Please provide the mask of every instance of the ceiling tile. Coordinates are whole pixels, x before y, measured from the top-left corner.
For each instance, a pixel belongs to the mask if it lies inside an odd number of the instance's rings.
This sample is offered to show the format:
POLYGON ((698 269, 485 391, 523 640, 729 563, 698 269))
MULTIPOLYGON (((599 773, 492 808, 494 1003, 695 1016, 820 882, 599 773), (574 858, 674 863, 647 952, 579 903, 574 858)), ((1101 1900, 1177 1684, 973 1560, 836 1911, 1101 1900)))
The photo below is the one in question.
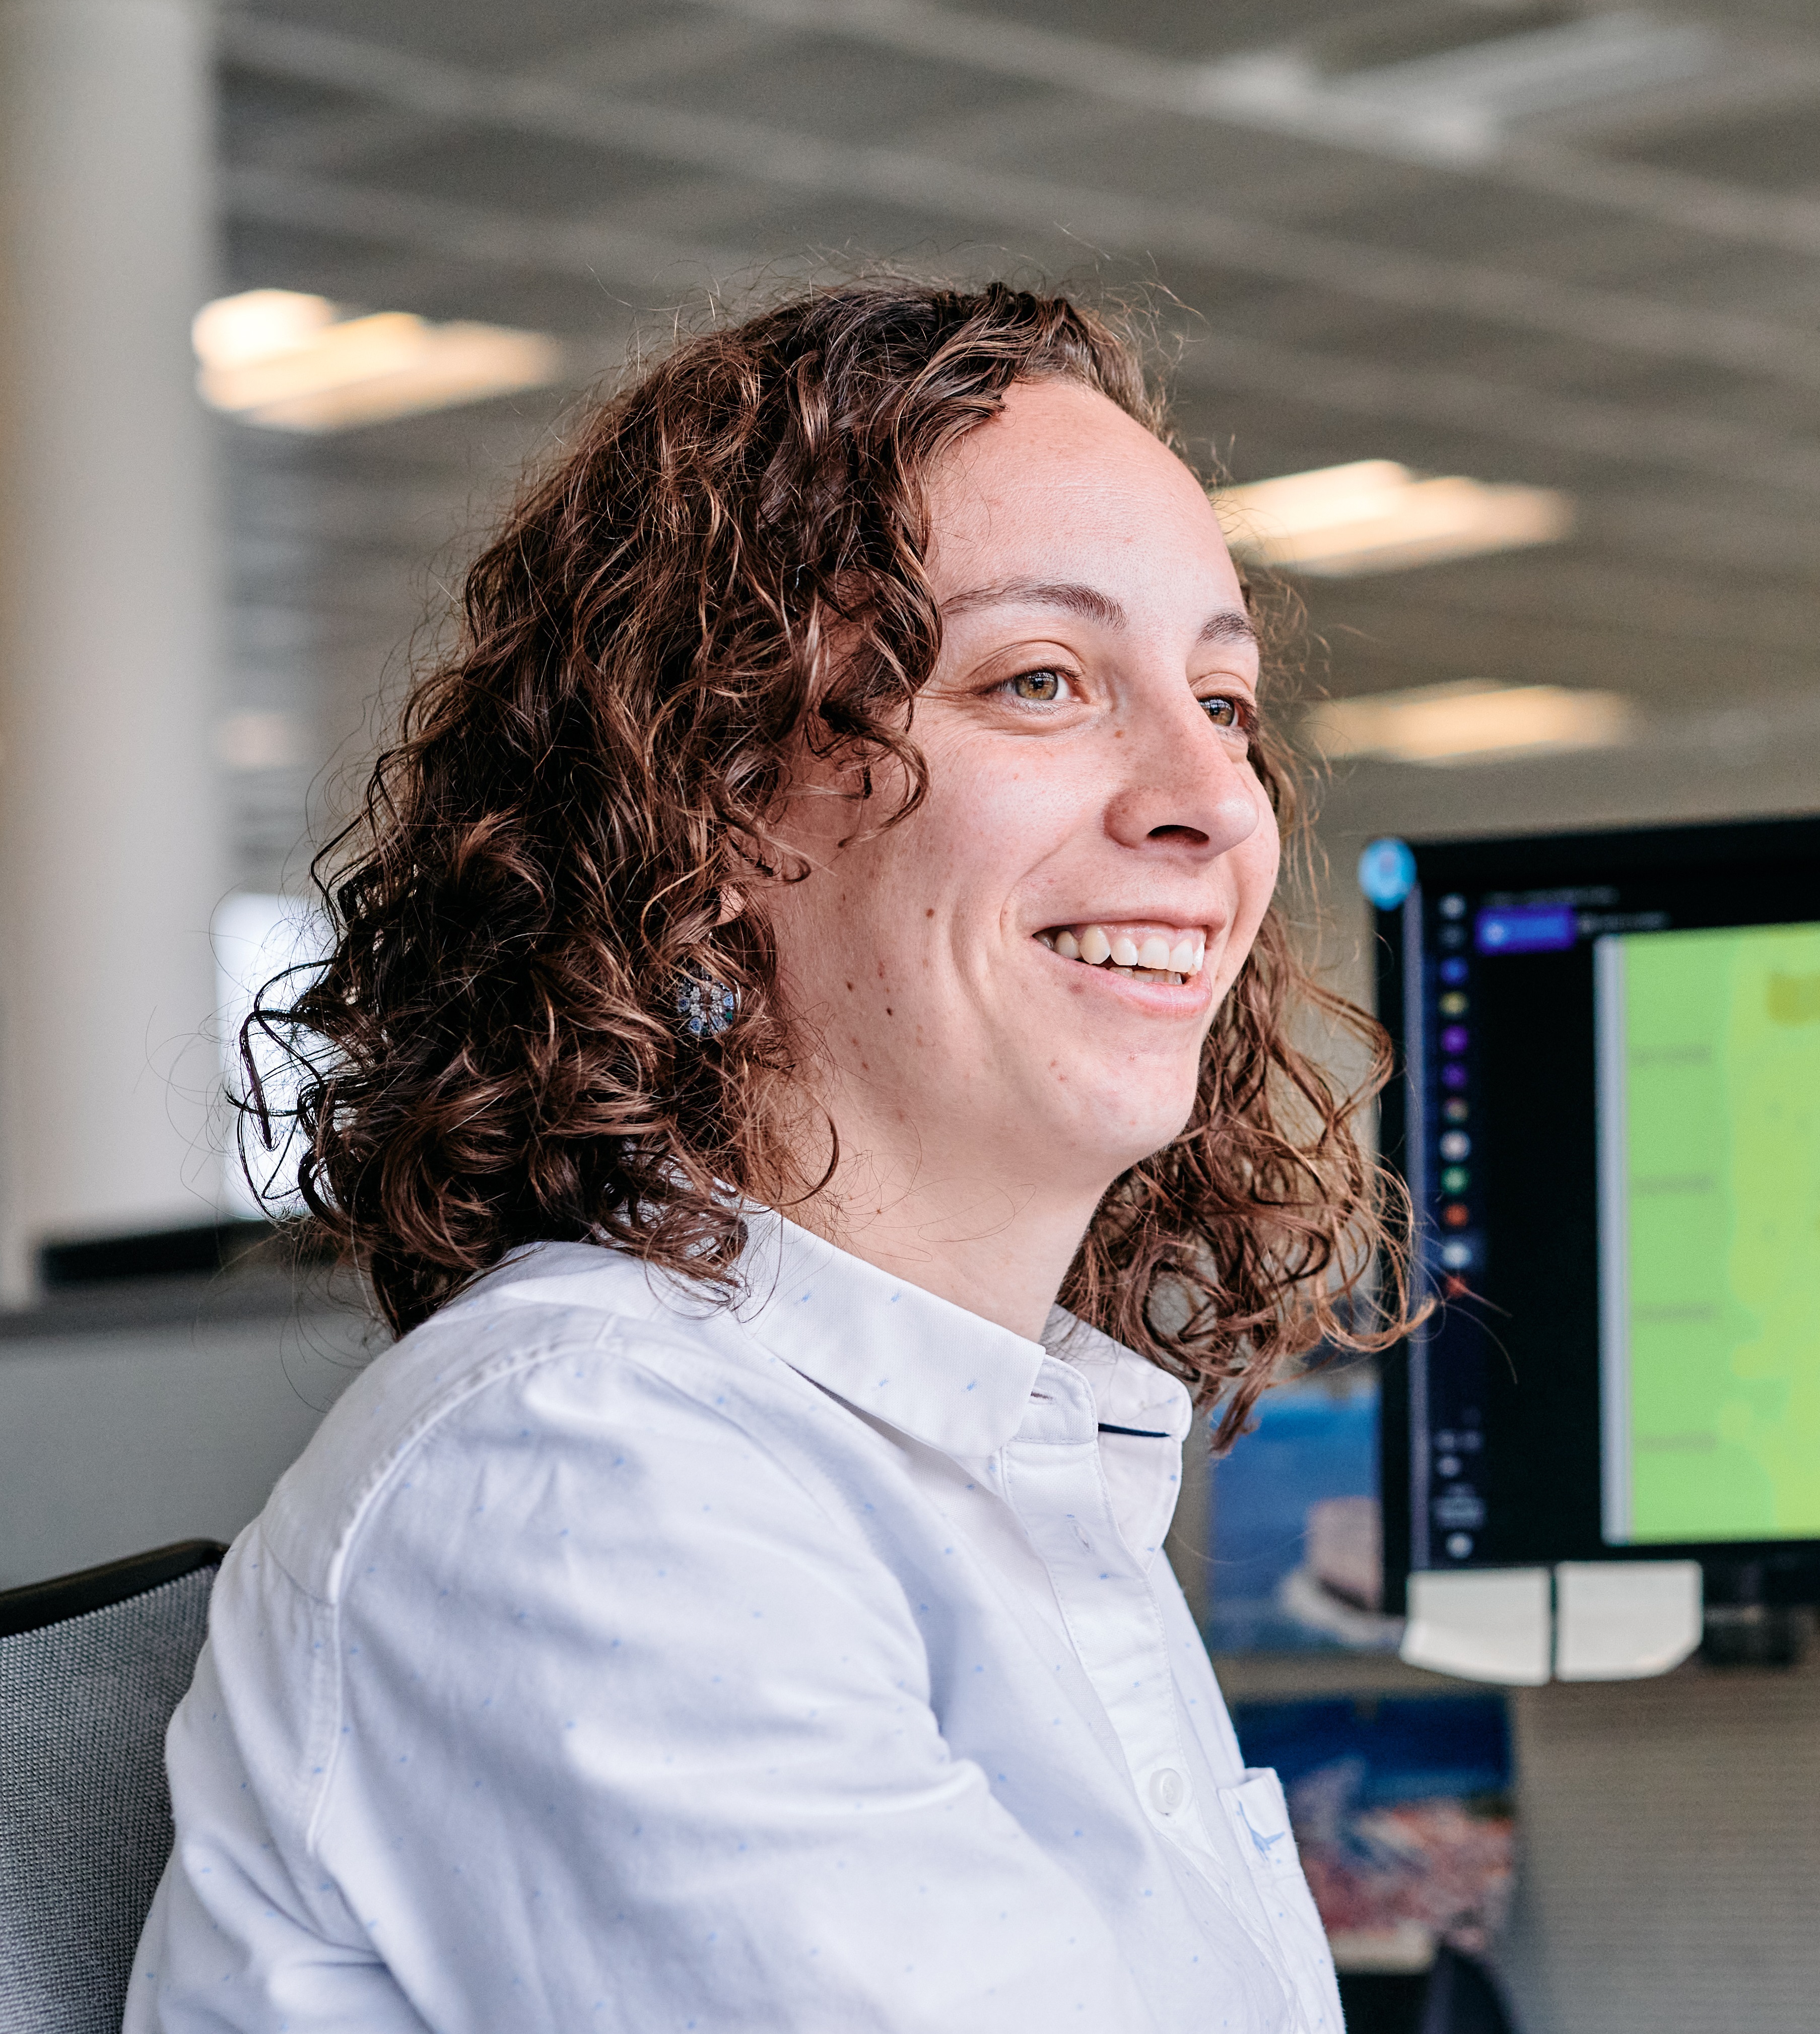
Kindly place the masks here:
MULTIPOLYGON (((1726 119, 1692 126, 1610 151, 1633 161, 1653 163, 1672 171, 1770 191, 1820 197, 1820 96, 1809 103, 1734 115, 1726 119)), ((1817 24, 1810 9, 1809 29, 1817 24)))
POLYGON ((983 125, 1046 92, 971 69, 828 36, 790 36, 759 54, 742 53, 647 85, 638 93, 641 100, 738 118, 806 135, 862 143, 887 144, 919 124, 976 111, 983 125))
POLYGON ((640 156, 557 137, 497 126, 447 129, 431 140, 366 160, 359 167, 362 185, 417 197, 546 218, 584 215, 662 188, 678 174, 672 167, 640 156))

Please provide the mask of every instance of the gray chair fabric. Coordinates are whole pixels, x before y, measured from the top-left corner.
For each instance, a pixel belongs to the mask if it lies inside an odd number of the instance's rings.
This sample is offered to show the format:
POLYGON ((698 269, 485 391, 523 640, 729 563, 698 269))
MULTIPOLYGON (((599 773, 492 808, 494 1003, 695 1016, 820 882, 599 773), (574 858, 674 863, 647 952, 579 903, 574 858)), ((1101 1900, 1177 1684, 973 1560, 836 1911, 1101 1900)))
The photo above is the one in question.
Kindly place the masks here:
POLYGON ((137 1941, 174 1839, 163 1751, 166 1725, 193 1674, 216 1568, 213 1563, 99 1608, 0 1638, 0 2034, 118 2034, 137 1941))

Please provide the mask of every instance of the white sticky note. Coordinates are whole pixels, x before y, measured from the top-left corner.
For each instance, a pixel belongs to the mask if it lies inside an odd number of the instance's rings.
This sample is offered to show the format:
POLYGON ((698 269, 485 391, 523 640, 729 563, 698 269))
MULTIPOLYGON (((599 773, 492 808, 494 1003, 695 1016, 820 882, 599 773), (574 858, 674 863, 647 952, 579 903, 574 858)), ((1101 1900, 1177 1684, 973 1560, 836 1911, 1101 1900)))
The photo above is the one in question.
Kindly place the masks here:
POLYGON ((1410 1664, 1460 1677, 1507 1685, 1540 1685, 1549 1679, 1552 1632, 1550 1574, 1546 1568, 1411 1573, 1408 1581, 1408 1615, 1400 1657, 1410 1664))
POLYGON ((1698 1562, 1676 1560, 1617 1563, 1566 1563, 1557 1566, 1555 1672, 1563 1680, 1594 1680, 1642 1678, 1663 1673, 1687 1658, 1701 1642, 1703 1607, 1702 1571, 1698 1562))

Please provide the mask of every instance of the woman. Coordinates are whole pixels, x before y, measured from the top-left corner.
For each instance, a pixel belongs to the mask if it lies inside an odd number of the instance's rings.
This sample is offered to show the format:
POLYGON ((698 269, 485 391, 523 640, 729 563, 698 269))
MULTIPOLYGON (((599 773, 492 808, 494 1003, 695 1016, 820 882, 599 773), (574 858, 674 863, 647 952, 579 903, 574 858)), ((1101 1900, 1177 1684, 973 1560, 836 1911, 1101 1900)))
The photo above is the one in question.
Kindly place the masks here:
POLYGON ((1372 1179, 1330 1084, 1289 1042, 1297 1008, 1313 998, 1272 912, 1285 779, 1260 717, 1259 641, 1205 490, 1174 452, 1131 345, 1064 300, 888 283, 833 290, 690 340, 595 415, 471 574, 459 651, 415 692, 331 895, 340 940, 328 971, 283 1015, 310 1063, 303 1190, 404 1338, 353 1386, 222 1568, 205 1659, 169 1739, 178 1844, 140 1951, 129 2028, 993 2030, 1338 2029, 1334 1980, 1271 1773, 1248 1773, 1161 1545, 1195 1402, 1223 1399, 1229 1436, 1285 1358, 1327 1333, 1373 1240, 1372 1179))

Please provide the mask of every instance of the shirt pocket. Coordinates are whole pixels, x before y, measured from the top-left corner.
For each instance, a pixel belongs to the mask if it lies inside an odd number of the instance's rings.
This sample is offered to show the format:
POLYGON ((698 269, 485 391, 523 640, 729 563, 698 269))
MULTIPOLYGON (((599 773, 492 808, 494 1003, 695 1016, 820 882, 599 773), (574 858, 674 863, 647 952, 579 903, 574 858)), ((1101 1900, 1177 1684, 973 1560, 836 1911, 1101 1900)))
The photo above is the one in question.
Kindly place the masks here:
POLYGON ((1340 2034, 1343 2021, 1332 1961, 1324 1930, 1302 1870, 1280 1781, 1272 1769, 1247 1769, 1240 1783, 1220 1789, 1221 1805, 1248 1865, 1296 1994, 1307 2034, 1340 2034))

